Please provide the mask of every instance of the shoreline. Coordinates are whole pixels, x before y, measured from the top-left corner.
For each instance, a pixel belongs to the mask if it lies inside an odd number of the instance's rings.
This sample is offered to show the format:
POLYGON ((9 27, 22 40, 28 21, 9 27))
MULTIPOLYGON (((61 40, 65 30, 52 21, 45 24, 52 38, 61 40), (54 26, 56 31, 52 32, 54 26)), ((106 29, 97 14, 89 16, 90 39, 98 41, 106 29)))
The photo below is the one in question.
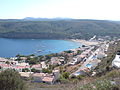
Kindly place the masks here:
POLYGON ((99 43, 95 41, 89 41, 81 39, 69 39, 72 41, 80 43, 84 45, 90 46, 91 45, 98 45, 99 43))
MULTIPOLYGON (((97 45, 99 43, 94 41, 89 41, 82 39, 42 39, 45 40, 63 40, 76 42, 80 43, 84 45, 89 45, 87 46, 92 45, 97 45)), ((2 38, 3 39, 31 39, 32 40, 37 39, 38 41, 38 39, 42 40, 39 38, 2 38)), ((1 37, 0 38, 1 40, 1 37)))

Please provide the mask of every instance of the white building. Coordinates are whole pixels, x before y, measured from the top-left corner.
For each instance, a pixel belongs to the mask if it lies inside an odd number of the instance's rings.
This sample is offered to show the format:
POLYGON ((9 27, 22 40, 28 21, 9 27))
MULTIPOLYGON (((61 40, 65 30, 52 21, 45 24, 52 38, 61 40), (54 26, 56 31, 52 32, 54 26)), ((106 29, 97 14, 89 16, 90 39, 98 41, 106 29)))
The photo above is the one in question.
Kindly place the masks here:
POLYGON ((120 68, 120 51, 118 51, 113 61, 112 62, 112 66, 118 68, 120 68))

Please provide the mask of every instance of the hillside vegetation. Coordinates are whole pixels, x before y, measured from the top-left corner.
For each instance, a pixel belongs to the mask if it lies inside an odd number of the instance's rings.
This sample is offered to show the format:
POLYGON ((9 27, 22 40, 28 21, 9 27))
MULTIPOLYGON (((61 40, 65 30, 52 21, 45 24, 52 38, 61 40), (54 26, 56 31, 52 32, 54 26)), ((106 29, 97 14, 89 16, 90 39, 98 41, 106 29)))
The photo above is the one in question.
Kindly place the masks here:
POLYGON ((95 20, 68 20, 50 21, 31 21, 13 20, 0 20, 0 37, 7 38, 33 38, 50 39, 67 39, 76 38, 81 39, 79 38, 86 39, 87 39, 93 36, 93 35, 106 36, 104 35, 115 36, 119 36, 120 34, 120 24, 111 21, 95 20))

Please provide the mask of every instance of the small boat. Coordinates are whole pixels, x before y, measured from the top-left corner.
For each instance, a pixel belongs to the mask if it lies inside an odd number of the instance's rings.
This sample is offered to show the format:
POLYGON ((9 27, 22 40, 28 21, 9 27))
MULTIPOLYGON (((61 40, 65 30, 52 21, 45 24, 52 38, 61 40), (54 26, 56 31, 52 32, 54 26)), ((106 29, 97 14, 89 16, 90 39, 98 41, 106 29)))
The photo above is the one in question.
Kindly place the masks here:
POLYGON ((42 52, 42 50, 37 50, 37 52, 42 52))

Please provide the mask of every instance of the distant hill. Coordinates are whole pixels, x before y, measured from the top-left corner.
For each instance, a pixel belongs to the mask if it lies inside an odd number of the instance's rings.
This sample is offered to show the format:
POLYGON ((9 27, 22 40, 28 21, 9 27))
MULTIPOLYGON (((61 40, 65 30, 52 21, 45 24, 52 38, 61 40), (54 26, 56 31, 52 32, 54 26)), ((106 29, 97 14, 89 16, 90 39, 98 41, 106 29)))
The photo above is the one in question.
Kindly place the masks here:
POLYGON ((27 17, 22 20, 27 21, 51 21, 64 20, 72 20, 72 18, 63 18, 59 17, 53 18, 37 18, 31 17, 27 17))
POLYGON ((11 19, 13 20, 9 19, 5 20, 4 19, 0 20, 0 37, 7 38, 33 38, 50 39, 65 39, 78 38, 78 39, 82 38, 87 39, 95 35, 100 36, 107 36, 105 35, 114 36, 120 36, 120 24, 115 22, 102 20, 88 20, 70 19, 66 19, 60 20, 62 19, 56 20, 49 20, 45 19, 45 22, 43 19, 42 21, 37 19, 38 20, 32 20, 32 18, 28 18, 24 19, 15 19, 17 20, 11 19))

